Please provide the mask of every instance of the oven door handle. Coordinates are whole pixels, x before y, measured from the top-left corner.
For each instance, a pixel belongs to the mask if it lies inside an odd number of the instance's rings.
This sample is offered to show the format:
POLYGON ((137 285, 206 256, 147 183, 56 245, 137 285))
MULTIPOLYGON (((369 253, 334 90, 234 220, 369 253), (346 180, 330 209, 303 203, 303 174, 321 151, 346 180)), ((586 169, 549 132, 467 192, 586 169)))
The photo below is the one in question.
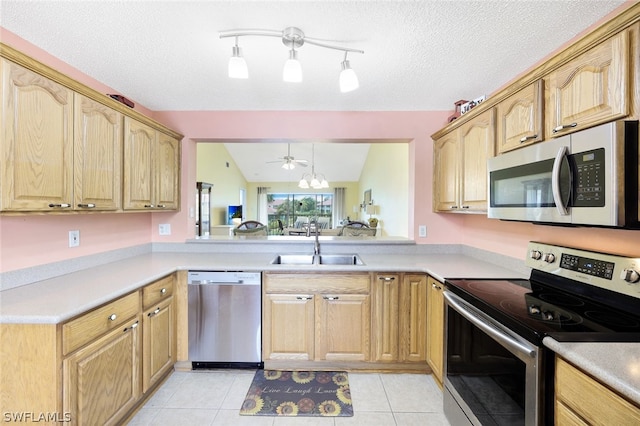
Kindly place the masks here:
POLYGON ((519 357, 523 354, 531 358, 536 358, 536 349, 529 346, 517 340, 503 331, 487 323, 480 316, 481 312, 472 312, 477 310, 471 306, 463 306, 468 304, 451 292, 445 291, 443 294, 447 302, 461 315, 473 324, 486 333, 519 357))

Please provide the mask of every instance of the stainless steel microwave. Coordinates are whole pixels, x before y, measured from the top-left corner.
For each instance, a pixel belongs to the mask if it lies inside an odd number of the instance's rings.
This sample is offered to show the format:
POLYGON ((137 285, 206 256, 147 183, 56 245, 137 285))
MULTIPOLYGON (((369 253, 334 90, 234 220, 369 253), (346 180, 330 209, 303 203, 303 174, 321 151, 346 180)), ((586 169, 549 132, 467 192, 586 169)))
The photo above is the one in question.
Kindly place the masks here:
POLYGON ((488 160, 488 217, 507 220, 573 225, 632 228, 639 228, 640 182, 638 171, 640 163, 639 148, 638 121, 617 121, 591 128, 555 139, 512 151, 488 160))

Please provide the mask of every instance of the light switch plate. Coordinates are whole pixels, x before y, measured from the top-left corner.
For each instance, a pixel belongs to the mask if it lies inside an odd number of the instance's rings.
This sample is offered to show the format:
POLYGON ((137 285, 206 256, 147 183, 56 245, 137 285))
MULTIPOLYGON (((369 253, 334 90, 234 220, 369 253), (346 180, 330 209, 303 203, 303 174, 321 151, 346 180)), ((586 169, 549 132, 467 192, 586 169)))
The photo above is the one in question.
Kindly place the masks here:
POLYGON ((71 247, 78 247, 80 244, 80 237, 79 230, 71 230, 68 235, 69 241, 68 246, 71 247))
POLYGON ((427 235, 427 229, 426 225, 419 225, 419 237, 426 237, 427 235))
POLYGON ((159 224, 159 235, 171 235, 171 225, 169 224, 159 224))

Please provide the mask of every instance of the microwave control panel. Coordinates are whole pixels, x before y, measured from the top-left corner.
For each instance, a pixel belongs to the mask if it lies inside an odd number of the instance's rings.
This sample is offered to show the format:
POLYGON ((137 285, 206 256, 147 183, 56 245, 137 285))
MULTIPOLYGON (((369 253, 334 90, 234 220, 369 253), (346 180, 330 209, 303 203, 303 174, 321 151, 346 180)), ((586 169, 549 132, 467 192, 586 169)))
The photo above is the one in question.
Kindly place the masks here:
POLYGON ((577 207, 604 207, 605 203, 605 177, 606 173, 605 164, 605 150, 602 148, 569 155, 571 160, 574 172, 574 189, 572 206, 577 207))

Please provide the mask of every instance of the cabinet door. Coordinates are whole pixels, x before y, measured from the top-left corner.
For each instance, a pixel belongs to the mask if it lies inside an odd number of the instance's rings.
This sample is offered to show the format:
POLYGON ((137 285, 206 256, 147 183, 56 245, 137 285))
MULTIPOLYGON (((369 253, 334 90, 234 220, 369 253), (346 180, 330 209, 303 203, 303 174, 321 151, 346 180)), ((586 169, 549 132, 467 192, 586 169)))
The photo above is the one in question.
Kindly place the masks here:
POLYGON ((74 209, 85 210, 117 210, 121 207, 122 170, 122 114, 84 96, 75 94, 74 143, 75 156, 74 167, 74 209))
POLYGON ((175 322, 175 313, 173 307, 173 298, 169 297, 160 303, 154 308, 151 308, 143 313, 143 355, 142 360, 143 374, 142 391, 147 392, 173 365, 175 361, 176 347, 175 322))
POLYGON ((314 350, 314 296, 310 295, 280 294, 265 294, 263 304, 263 360, 287 359, 294 360, 313 360, 314 350))
POLYGON ((488 180, 487 173, 487 159, 494 155, 495 143, 495 119, 495 109, 490 109, 464 124, 460 129, 460 137, 462 154, 460 196, 460 206, 463 211, 487 212, 487 205, 488 180))
POLYGON ((547 78, 546 134, 550 136, 563 134, 627 116, 629 112, 630 89, 629 84, 629 31, 625 30, 607 40, 553 72, 547 78))
POLYGON ((496 106, 497 122, 497 130, 496 128, 498 151, 501 153, 535 143, 543 140, 543 128, 542 109, 544 101, 543 98, 543 84, 541 79, 522 89, 501 102, 496 106))
POLYGON ((124 183, 123 210, 149 210, 153 208, 153 184, 154 184, 152 151, 156 143, 156 130, 125 116, 124 123, 124 156, 123 160, 124 168, 123 185, 124 183))
POLYGON ((130 320, 122 327, 114 330, 64 360, 63 367, 64 386, 63 397, 64 412, 71 413, 71 425, 118 425, 122 418, 136 403, 140 395, 139 368, 139 332, 137 326, 139 319, 130 320))
POLYGON ((316 342, 315 359, 331 361, 368 361, 370 349, 370 327, 371 321, 370 294, 323 294, 317 296, 315 304, 316 310, 316 342))
POLYGON ((398 318, 399 294, 400 278, 398 274, 376 274, 372 286, 372 301, 373 305, 372 324, 372 361, 386 361, 393 362, 398 360, 398 333, 399 329, 398 318))
POLYGON ((65 87, 9 61, 2 59, 0 61, 2 112, 2 142, 0 146, 1 192, 1 209, 5 211, 46 211, 71 208, 73 187, 73 92, 65 87))
POLYGON ((400 314, 399 318, 400 332, 399 340, 400 352, 400 360, 412 362, 425 362, 427 358, 427 279, 426 275, 416 274, 405 274, 400 285, 400 314))
POLYGON ((460 146, 458 138, 458 132, 455 131, 442 137, 434 143, 434 184, 433 193, 434 197, 433 204, 434 211, 445 212, 454 211, 459 208, 459 184, 460 146))
POLYGON ((430 277, 428 278, 427 311, 428 326, 427 341, 427 361, 431 368, 435 377, 442 383, 443 377, 443 363, 444 359, 443 355, 444 339, 444 305, 443 288, 442 284, 430 277))
POLYGON ((180 150, 179 141, 158 131, 157 145, 154 154, 154 191, 153 204, 160 209, 176 210, 179 206, 180 150))

